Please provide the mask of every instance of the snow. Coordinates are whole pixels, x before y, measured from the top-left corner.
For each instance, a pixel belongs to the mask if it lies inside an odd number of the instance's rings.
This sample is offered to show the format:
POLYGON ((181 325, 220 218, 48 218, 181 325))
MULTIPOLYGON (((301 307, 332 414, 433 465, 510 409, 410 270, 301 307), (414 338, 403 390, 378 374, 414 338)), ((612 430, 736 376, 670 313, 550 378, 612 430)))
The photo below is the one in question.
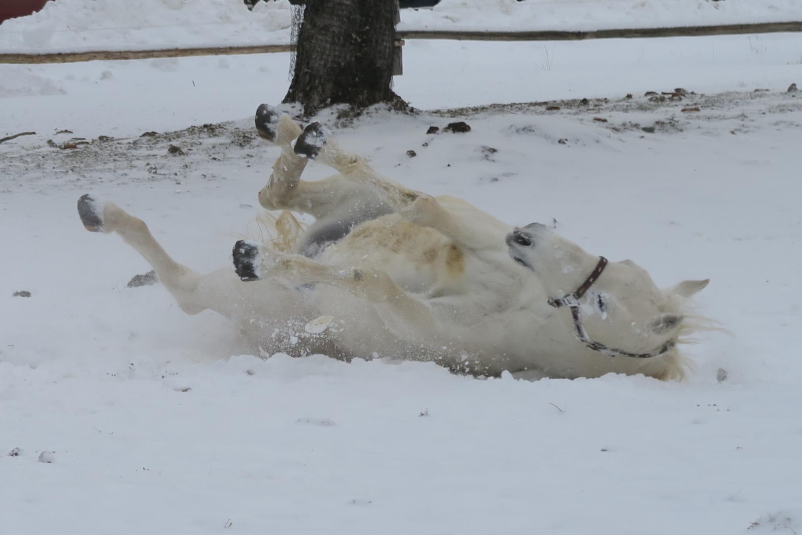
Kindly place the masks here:
MULTIPOLYGON (((288 0, 259 2, 251 13, 241 0, 139 0, 135 2, 124 0, 60 0, 48 3, 40 12, 27 17, 8 20, 0 25, 0 53, 39 53, 107 51, 290 44, 291 7, 288 0)), ((430 30, 515 31, 586 31, 627 28, 644 28, 802 21, 802 4, 796 0, 729 0, 717 2, 708 0, 481 0, 444 0, 432 10, 401 9, 400 31, 430 30)))
POLYGON ((33 74, 33 69, 26 67, 18 67, 10 68, 0 64, 0 98, 7 97, 33 96, 42 95, 56 95, 65 93, 64 89, 47 78, 33 74))
MULTIPOLYGON (((24 131, 38 132, 0 145, 0 450, 0 516, 4 533, 150 533, 465 533, 643 534, 790 533, 802 530, 802 428, 799 424, 802 298, 799 157, 802 96, 784 91, 802 78, 802 47, 798 35, 769 35, 750 40, 744 36, 579 43, 407 43, 405 73, 394 89, 421 109, 484 105, 475 110, 402 116, 377 112, 346 127, 332 128, 342 145, 365 155, 377 169, 405 185, 431 193, 459 195, 512 224, 556 221, 558 232, 613 261, 632 257, 663 287, 688 278, 713 280, 698 297, 699 312, 718 321, 734 335, 712 333, 685 349, 697 367, 685 383, 664 383, 640 377, 607 376, 596 380, 483 380, 451 374, 433 364, 250 355, 235 326, 209 313, 187 317, 160 285, 126 288, 128 279, 151 268, 118 238, 85 231, 74 206, 84 192, 114 201, 147 222, 157 239, 178 260, 204 273, 229 264, 233 243, 253 235, 260 190, 278 153, 255 135, 252 116, 259 102, 278 103, 287 89, 288 54, 241 57, 2 67, 0 89, 30 75, 63 89, 65 94, 0 97, 0 137, 24 131), (652 103, 643 93, 680 87, 697 92, 680 102, 652 103), (471 133, 426 135, 427 129, 458 120, 471 124, 471 133), (50 147, 74 136, 95 142, 71 151, 50 147), (555 100, 561 110, 516 103, 555 100), (555 55, 550 69, 541 64, 545 48, 555 55), (181 146, 186 156, 168 155, 169 145, 181 146), (31 298, 11 297, 25 289, 31 298)), ((311 162, 304 177, 321 178, 330 172, 311 162)))
POLYGON ((802 20, 802 4, 793 0, 635 0, 444 0, 432 10, 403 10, 400 30, 499 31, 589 31, 613 29, 675 27, 798 21, 802 20))
POLYGON ((241 0, 139 0, 135 1, 119 0, 60 0, 50 2, 39 12, 29 16, 8 20, 0 24, 0 53, 132 50, 175 48, 241 46, 290 43, 291 6, 287 0, 281 0, 258 4, 251 13, 241 0))

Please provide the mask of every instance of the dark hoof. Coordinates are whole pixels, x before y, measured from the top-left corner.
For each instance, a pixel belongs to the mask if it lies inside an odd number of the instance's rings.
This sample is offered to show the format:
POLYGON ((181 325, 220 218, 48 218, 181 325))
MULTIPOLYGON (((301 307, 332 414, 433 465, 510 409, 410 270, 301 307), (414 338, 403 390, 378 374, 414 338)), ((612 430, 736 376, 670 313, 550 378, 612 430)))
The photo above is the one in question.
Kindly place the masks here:
POLYGON ((259 245, 253 242, 242 240, 238 240, 235 245, 232 252, 235 271, 242 281, 251 281, 260 280, 261 278, 257 273, 256 263, 259 252, 259 245))
POLYGON ((103 224, 101 212, 101 208, 97 204, 96 200, 88 194, 81 196, 77 204, 78 212, 82 222, 86 229, 92 232, 99 232, 103 231, 103 224))
POLYGON ((294 152, 298 155, 312 159, 316 158, 322 148, 331 134, 330 130, 317 121, 308 125, 297 139, 294 146, 294 152))
POLYGON ((276 132, 276 127, 279 117, 279 115, 276 109, 266 104, 261 104, 256 111, 255 120, 255 126, 260 136, 265 139, 271 142, 275 142, 276 132))

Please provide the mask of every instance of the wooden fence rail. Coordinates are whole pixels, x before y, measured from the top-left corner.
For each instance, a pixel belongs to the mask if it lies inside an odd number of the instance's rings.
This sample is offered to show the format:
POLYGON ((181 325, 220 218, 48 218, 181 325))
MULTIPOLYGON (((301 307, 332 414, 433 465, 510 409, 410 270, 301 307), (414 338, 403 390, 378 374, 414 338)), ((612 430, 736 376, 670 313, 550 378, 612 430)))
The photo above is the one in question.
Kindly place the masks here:
MULTIPOLYGON (((655 38, 777 33, 784 32, 802 32, 802 22, 782 22, 775 23, 738 24, 734 25, 602 30, 585 32, 559 31, 486 32, 482 31, 419 31, 415 30, 398 32, 399 39, 497 41, 575 41, 597 39, 626 38, 655 38)), ((15 54, 0 54, 0 64, 29 64, 68 63, 101 60, 124 60, 219 55, 260 54, 266 53, 289 52, 294 48, 290 45, 264 45, 262 46, 249 46, 143 50, 139 51, 108 51, 69 53, 15 54)))

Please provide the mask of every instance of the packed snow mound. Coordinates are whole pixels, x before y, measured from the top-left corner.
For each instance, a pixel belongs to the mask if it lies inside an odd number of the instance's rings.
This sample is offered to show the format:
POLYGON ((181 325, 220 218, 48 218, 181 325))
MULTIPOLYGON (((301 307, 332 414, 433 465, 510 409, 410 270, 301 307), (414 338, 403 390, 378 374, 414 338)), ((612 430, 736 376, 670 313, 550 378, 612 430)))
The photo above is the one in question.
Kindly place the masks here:
POLYGON ((66 94, 65 90, 57 85, 51 80, 32 73, 30 67, 0 65, 0 98, 7 97, 40 96, 66 94))
POLYGON ((401 29, 408 30, 538 31, 589 31, 609 29, 675 27, 794 21, 802 20, 802 3, 797 0, 729 0, 723 1, 701 0, 443 0, 432 11, 404 10, 401 29))
POLYGON ((241 0, 139 0, 135 1, 119 0, 59 0, 45 5, 44 9, 30 16, 12 19, 0 24, 0 52, 62 52, 129 50, 218 46, 245 46, 253 44, 287 43, 290 38, 291 6, 287 0, 281 0, 258 4, 251 12, 241 0))
MULTIPOLYGON (((47 4, 41 12, 0 24, 0 53, 36 53, 106 51, 289 44, 292 10, 288 0, 259 1, 251 12, 241 0, 92 0, 59 0, 47 4)), ((475 0, 444 0, 432 10, 402 9, 399 30, 538 31, 588 31, 621 28, 644 28, 797 21, 802 20, 802 3, 797 0, 729 0, 717 2, 710 0, 475 0)))

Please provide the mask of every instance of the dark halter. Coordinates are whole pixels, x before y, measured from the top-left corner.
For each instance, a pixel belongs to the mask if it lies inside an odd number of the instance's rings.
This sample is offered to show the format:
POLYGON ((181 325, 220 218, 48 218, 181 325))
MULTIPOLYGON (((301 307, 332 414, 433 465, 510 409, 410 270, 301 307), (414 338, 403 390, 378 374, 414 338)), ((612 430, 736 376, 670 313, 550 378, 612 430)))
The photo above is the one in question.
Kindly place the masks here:
POLYGON ((571 310, 577 338, 590 349, 612 357, 625 357, 643 359, 657 357, 667 352, 676 345, 676 340, 670 340, 651 352, 641 353, 632 353, 617 349, 613 349, 591 339, 586 331, 582 322, 580 308, 580 300, 603 273, 608 263, 607 258, 601 257, 594 270, 584 282, 574 293, 562 298, 549 298, 548 304, 556 308, 566 306, 571 310))

